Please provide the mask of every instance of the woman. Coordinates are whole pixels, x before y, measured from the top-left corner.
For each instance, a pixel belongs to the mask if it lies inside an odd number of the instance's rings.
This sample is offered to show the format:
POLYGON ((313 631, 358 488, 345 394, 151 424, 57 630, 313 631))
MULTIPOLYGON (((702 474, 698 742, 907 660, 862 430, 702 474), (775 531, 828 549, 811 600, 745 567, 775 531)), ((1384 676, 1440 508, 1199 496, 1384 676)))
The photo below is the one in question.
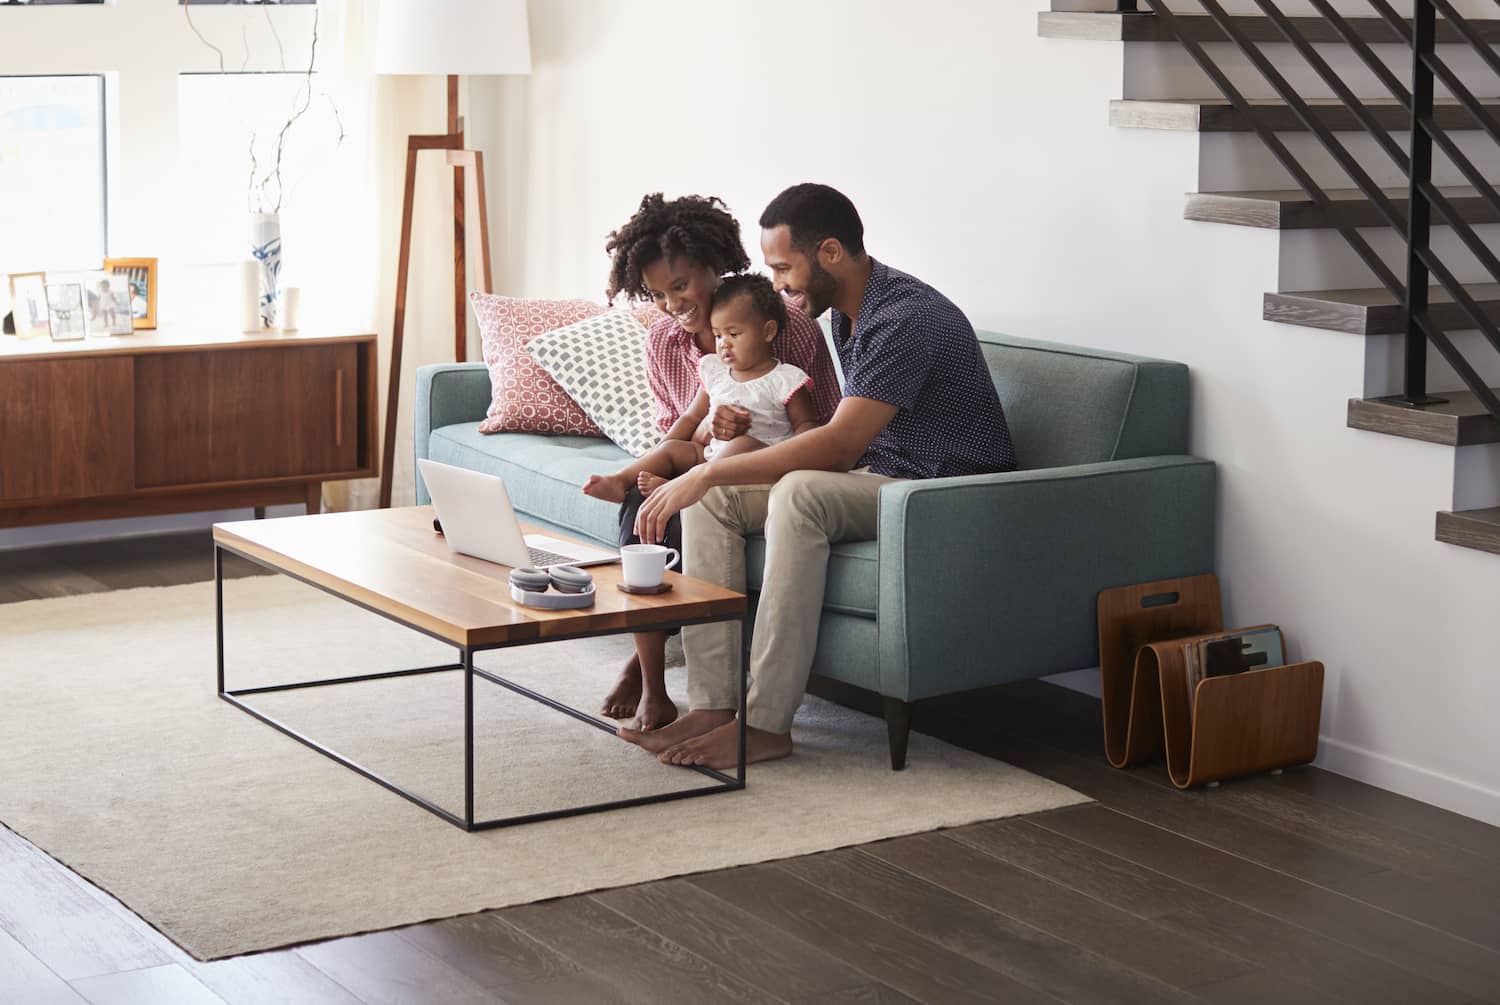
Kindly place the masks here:
MULTIPOLYGON (((699 389, 698 365, 703 356, 716 350, 708 309, 722 276, 746 270, 750 264, 741 242, 739 225, 716 197, 686 196, 669 201, 658 192, 644 197, 635 215, 607 238, 606 251, 612 256, 607 297, 611 302, 622 293, 630 300, 651 302, 666 315, 651 326, 647 343, 648 374, 658 428, 665 434, 691 405, 699 389)), ((661 632, 637 635, 637 654, 630 659, 603 705, 602 714, 615 719, 632 719, 631 728, 649 731, 674 721, 678 711, 665 692, 661 632)), ((804 369, 813 379, 812 396, 817 422, 827 422, 841 396, 834 364, 819 326, 801 310, 788 302, 788 326, 776 343, 779 360, 804 369)), ((632 486, 620 510, 620 545, 637 543, 633 528, 642 495, 632 486)), ((696 438, 705 443, 715 431, 732 432, 742 419, 731 412, 707 417, 696 438)), ((663 544, 681 551, 680 523, 674 516, 663 544)))

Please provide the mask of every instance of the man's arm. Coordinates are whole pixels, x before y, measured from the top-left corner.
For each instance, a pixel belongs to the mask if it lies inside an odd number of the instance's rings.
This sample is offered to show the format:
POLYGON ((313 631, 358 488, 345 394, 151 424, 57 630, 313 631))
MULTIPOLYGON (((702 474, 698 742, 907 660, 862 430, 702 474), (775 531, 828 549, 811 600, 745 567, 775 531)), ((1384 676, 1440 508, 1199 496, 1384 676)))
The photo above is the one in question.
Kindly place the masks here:
POLYGON ((760 450, 695 466, 685 474, 654 490, 637 513, 636 531, 643 542, 659 544, 671 517, 697 502, 714 486, 773 483, 791 471, 807 469, 848 472, 862 457, 873 440, 898 412, 897 406, 873 399, 846 396, 840 403, 829 423, 760 450))

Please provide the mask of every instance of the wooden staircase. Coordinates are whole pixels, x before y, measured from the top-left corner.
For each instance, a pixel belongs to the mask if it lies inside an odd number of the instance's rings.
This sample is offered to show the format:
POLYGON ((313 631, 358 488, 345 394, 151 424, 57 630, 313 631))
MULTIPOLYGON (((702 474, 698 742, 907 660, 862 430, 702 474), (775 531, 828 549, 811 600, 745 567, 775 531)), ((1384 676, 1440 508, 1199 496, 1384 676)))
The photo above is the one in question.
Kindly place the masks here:
MULTIPOLYGON (((1346 424, 1351 428, 1455 447, 1500 443, 1500 424, 1469 390, 1433 392, 1443 403, 1417 407, 1386 398, 1350 399, 1346 424)), ((1385 287, 1266 292, 1262 315, 1266 321, 1365 336, 1399 335, 1406 330, 1404 308, 1385 287)), ((1211 224, 1291 231, 1316 231, 1336 226, 1325 211, 1300 190, 1189 192, 1183 218, 1211 224)), ((1053 0, 1052 10, 1038 13, 1038 34, 1045 38, 1136 43, 1178 43, 1152 12, 1113 12, 1113 0, 1053 0)), ((1126 99, 1110 101, 1110 122, 1114 127, 1209 133, 1253 133, 1253 126, 1226 99, 1126 99)), ((1435 539, 1462 547, 1500 554, 1500 507, 1437 513, 1435 539)), ((1383 227, 1387 223, 1374 204, 1357 189, 1329 190, 1336 214, 1353 227, 1383 227)), ((1441 187, 1463 220, 1471 224, 1500 224, 1500 213, 1470 187, 1441 187)), ((1337 100, 1305 99, 1320 122, 1333 131, 1364 131, 1353 113, 1337 100)), ((1443 288, 1430 290, 1431 319, 1446 331, 1473 327, 1467 316, 1443 288)), ((1253 100, 1277 132, 1307 133, 1306 127, 1289 106, 1279 100, 1253 100)), ((1384 19, 1351 17, 1346 19, 1359 37, 1370 44, 1406 44, 1384 19)), ((1378 124, 1400 136, 1409 126, 1408 114, 1394 100, 1364 100, 1378 124)), ((1203 43, 1227 43, 1226 34, 1206 15, 1179 14, 1176 19, 1190 38, 1203 43)), ((1436 101, 1433 119, 1446 131, 1478 130, 1472 115, 1453 101, 1436 101)), ((1243 15, 1234 18, 1236 27, 1260 44, 1286 41, 1268 17, 1243 15)), ((1290 18, 1312 43, 1342 43, 1333 24, 1320 17, 1290 18)), ((1473 284, 1464 287, 1493 321, 1500 322, 1500 283, 1473 284)), ((1470 19, 1484 40, 1500 45, 1500 19, 1470 19)), ((1441 17, 1436 40, 1441 44, 1464 41, 1441 17)), ((1405 188, 1385 192, 1404 215, 1408 202, 1405 188)), ((1481 101, 1490 114, 1500 116, 1500 98, 1481 101)))

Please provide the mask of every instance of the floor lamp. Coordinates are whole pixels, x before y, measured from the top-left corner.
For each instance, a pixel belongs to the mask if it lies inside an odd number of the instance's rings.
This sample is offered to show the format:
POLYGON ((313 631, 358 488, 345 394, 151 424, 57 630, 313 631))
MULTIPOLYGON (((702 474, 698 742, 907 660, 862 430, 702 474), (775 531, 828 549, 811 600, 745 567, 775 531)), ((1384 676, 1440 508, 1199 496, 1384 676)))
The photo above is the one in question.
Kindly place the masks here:
POLYGON ((454 361, 465 362, 467 330, 465 228, 465 171, 474 172, 479 218, 483 289, 490 292, 492 284, 482 152, 466 149, 463 119, 458 114, 458 75, 528 74, 531 69, 526 0, 380 0, 375 68, 378 74, 447 76, 447 133, 408 136, 399 256, 378 504, 383 508, 391 505, 394 458, 412 233, 413 204, 418 156, 422 151, 444 151, 453 173, 454 361))

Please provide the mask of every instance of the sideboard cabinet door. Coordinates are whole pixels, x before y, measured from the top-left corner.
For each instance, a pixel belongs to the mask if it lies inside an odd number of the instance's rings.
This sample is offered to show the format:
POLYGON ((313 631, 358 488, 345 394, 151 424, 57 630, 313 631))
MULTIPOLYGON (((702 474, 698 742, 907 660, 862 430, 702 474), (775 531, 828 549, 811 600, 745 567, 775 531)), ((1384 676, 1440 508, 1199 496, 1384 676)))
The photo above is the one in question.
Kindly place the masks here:
POLYGON ((128 492, 132 489, 133 461, 132 359, 128 357, 92 357, 75 359, 9 360, 0 366, 0 501, 87 498, 128 492))
POLYGON ((138 487, 229 482, 345 472, 357 468, 357 348, 352 345, 310 345, 143 355, 136 360, 135 405, 136 482, 138 487))

